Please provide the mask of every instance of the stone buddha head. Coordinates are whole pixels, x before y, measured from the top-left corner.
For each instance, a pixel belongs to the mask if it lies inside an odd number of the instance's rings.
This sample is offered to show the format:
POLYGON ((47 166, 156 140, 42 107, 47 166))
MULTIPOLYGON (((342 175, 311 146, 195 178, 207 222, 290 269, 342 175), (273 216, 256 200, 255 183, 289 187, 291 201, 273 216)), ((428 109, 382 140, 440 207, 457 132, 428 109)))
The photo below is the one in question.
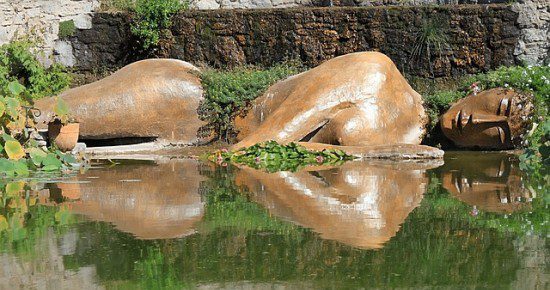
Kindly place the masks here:
POLYGON ((444 134, 448 138, 458 147, 504 150, 520 146, 529 128, 534 108, 531 95, 508 89, 497 88, 470 95, 460 100, 451 107, 441 118, 441 128, 444 134))

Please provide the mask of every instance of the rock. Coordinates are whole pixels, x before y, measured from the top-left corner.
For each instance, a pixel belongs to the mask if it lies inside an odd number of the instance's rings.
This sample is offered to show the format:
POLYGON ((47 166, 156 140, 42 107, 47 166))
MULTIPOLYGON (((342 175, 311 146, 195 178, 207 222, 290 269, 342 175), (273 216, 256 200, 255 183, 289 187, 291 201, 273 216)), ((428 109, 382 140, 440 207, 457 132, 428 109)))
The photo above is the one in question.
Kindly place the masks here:
MULTIPOLYGON (((187 62, 171 59, 153 59, 136 62, 125 67, 110 76, 93 83, 69 90, 59 96, 67 102, 71 113, 80 123, 80 139, 146 138, 155 138, 183 144, 189 144, 197 142, 197 129, 204 124, 198 118, 197 110, 199 103, 202 99, 202 88, 199 78, 196 74, 199 70, 187 62)), ((53 115, 54 97, 38 101, 35 105, 43 112, 40 121, 47 123, 53 115)))
POLYGON ((350 146, 372 146, 406 144, 420 144, 427 120, 421 96, 413 90, 390 59, 381 53, 373 52, 361 52, 350 54, 332 59, 308 71, 279 82, 269 88, 265 94, 254 102, 253 107, 246 117, 236 120, 236 126, 241 132, 238 137, 241 141, 233 148, 247 147, 262 141, 273 140, 282 143, 301 140, 327 144, 350 146))
POLYGON ((85 143, 80 142, 79 141, 73 149, 72 148, 71 154, 74 155, 81 155, 85 153, 87 147, 85 143))
POLYGON ((68 41, 59 41, 55 43, 53 54, 54 54, 54 58, 56 62, 67 67, 72 67, 76 62, 76 60, 73 53, 73 49, 72 44, 68 41))

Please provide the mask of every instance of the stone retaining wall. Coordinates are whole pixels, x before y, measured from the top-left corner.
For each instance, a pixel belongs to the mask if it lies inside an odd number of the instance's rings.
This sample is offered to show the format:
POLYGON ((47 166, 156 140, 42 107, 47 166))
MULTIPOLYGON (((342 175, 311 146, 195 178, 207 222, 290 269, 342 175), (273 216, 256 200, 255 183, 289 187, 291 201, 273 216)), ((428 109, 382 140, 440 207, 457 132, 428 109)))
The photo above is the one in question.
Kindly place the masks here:
MULTIPOLYGON (((11 41, 12 39, 23 36, 30 36, 40 40, 39 48, 43 53, 39 55, 43 63, 50 64, 52 60, 51 56, 57 44, 60 22, 73 20, 75 27, 79 29, 91 29, 91 24, 92 14, 99 6, 99 0, 0 0, 0 45, 11 41)), ((64 47, 58 47, 60 51, 64 47)))
MULTIPOLYGON (((519 16, 509 5, 459 5, 461 6, 405 7, 299 8, 295 9, 189 11, 176 15, 171 32, 173 37, 163 48, 164 56, 182 59, 196 64, 203 63, 216 67, 234 66, 245 64, 271 65, 284 60, 298 59, 308 65, 312 66, 339 55, 357 51, 375 50, 383 52, 392 58, 401 70, 414 75, 426 77, 446 77, 489 70, 502 65, 511 65, 517 62, 514 52, 520 36, 520 29, 516 24, 519 16), (427 57, 427 50, 422 48, 416 56, 413 52, 423 43, 419 37, 430 23, 439 28, 433 34, 445 34, 446 42, 440 51, 431 47, 431 58, 427 57)), ((92 30, 79 30, 75 36, 69 39, 77 60, 76 67, 82 70, 90 70, 100 66, 117 67, 135 59, 128 48, 132 42, 128 27, 129 17, 123 14, 95 14, 92 30)))
MULTIPOLYGON (((269 65, 287 59, 298 59, 309 65, 315 65, 329 58, 354 51, 379 50, 391 56, 403 71, 420 76, 451 76, 488 70, 498 66, 523 63, 532 64, 548 63, 550 46, 550 14, 548 0, 519 0, 515 4, 427 6, 421 4, 446 3, 484 3, 501 2, 506 0, 270 0, 271 4, 262 6, 262 0, 197 0, 190 3, 192 8, 281 7, 306 5, 321 6, 358 6, 369 5, 378 7, 341 7, 323 8, 190 10, 176 16, 172 30, 173 38, 165 42, 162 55, 220 67, 247 64, 269 65), (416 55, 412 53, 419 44, 418 37, 426 23, 435 20, 449 40, 441 51, 433 52, 429 59, 426 52, 416 55), (209 7, 198 5, 211 1, 219 4, 209 7), (421 6, 390 6, 404 3, 421 6)), ((96 13, 99 8, 99 0, 0 0, 0 45, 17 36, 33 34, 43 39, 40 48, 42 61, 47 64, 54 60, 82 71, 119 67, 141 57, 134 55, 133 42, 129 29, 129 14, 96 13), (77 30, 73 36, 59 40, 59 23, 72 19, 77 30)))
POLYGON ((475 4, 482 4, 505 3, 510 0, 191 0, 189 6, 193 9, 254 9, 277 8, 285 8, 306 7, 310 6, 317 7, 348 6, 408 6, 431 5, 440 5, 475 4))

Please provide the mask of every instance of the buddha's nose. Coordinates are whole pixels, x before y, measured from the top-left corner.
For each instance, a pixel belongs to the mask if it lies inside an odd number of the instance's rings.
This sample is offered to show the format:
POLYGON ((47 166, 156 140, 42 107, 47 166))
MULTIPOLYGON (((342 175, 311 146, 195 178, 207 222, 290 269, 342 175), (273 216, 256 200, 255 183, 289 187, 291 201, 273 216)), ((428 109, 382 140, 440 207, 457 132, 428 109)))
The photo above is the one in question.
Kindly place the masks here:
POLYGON ((508 118, 507 116, 489 115, 479 114, 474 114, 476 115, 472 115, 472 121, 471 119, 472 124, 495 123, 505 122, 509 119, 508 118))

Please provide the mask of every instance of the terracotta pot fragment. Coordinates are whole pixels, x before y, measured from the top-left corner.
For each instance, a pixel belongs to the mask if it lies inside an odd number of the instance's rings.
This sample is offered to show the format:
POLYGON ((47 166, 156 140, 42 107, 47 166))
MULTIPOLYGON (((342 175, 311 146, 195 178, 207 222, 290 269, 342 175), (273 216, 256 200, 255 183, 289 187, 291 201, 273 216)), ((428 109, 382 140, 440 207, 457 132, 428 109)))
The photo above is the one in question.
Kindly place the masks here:
POLYGON ((76 145, 78 140, 79 134, 79 123, 71 123, 64 125, 59 122, 50 122, 48 125, 48 133, 49 139, 51 144, 55 144, 62 152, 67 152, 72 150, 76 145))

